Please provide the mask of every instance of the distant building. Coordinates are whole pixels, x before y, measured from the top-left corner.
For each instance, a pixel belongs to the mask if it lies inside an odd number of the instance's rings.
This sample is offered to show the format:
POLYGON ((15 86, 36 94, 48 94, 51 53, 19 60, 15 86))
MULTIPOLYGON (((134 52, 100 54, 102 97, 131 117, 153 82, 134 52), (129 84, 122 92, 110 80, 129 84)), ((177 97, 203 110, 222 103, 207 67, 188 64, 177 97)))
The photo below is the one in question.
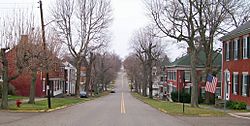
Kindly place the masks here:
MULTIPOLYGON (((171 93, 177 91, 185 90, 185 92, 191 93, 192 82, 191 79, 191 62, 190 64, 191 59, 189 54, 186 55, 176 60, 175 61, 164 67, 164 72, 165 70, 166 74, 162 76, 161 80, 163 80, 163 88, 160 90, 163 90, 163 94, 167 97, 171 97, 171 93)), ((204 74, 205 68, 204 64, 206 59, 205 56, 205 52, 201 49, 198 53, 197 63, 196 65, 198 84, 198 91, 200 96, 204 98, 205 98, 205 91, 206 75, 204 74)), ((221 81, 220 77, 221 73, 220 74, 221 63, 221 59, 222 55, 219 53, 214 53, 213 58, 215 58, 215 63, 214 61, 213 66, 214 70, 218 70, 220 72, 216 75, 219 79, 218 84, 217 86, 215 95, 218 96, 216 97, 221 96, 221 81)))
POLYGON ((223 81, 222 86, 224 90, 222 90, 222 94, 225 99, 226 97, 226 100, 239 101, 247 103, 248 106, 250 106, 250 74, 250 21, 249 21, 244 24, 240 26, 221 38, 220 40, 222 41, 223 45, 223 65, 222 69, 223 73, 223 81))

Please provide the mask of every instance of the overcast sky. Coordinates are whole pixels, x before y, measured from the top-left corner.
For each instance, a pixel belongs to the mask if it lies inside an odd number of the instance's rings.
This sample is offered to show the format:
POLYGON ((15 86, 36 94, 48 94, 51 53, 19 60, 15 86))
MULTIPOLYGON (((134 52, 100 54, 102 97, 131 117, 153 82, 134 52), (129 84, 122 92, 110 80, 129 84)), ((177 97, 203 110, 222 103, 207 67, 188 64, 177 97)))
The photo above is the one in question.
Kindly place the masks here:
MULTIPOLYGON (((142 0, 111 0, 113 9, 113 18, 114 18, 112 26, 111 25, 112 39, 111 50, 109 51, 114 51, 123 58, 128 55, 131 50, 129 50, 130 45, 129 44, 129 40, 130 40, 133 33, 140 28, 141 28, 145 26, 150 22, 147 16, 146 15, 146 11, 142 0)), ((35 14, 38 15, 38 21, 40 15, 39 10, 37 7, 39 6, 37 2, 40 0, 10 0, 8 1, 4 0, 0 0, 0 18, 5 12, 5 14, 13 9, 17 9, 21 8, 24 9, 29 8, 29 9, 33 8, 35 14)), ((179 48, 176 46, 172 47, 171 48, 172 52, 168 50, 168 54, 172 61, 182 53, 186 51, 175 51, 173 53, 173 48, 175 49, 179 48)), ((49 12, 48 11, 50 4, 52 0, 43 0, 44 13, 45 17, 48 17, 49 12)))

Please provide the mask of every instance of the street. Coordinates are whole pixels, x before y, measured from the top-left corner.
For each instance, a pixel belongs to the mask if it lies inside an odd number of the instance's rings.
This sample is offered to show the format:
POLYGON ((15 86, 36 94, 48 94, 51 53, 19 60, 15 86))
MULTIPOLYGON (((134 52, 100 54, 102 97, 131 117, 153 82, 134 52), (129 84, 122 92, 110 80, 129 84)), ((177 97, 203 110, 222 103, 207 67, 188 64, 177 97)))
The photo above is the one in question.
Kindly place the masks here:
POLYGON ((120 72, 116 81, 116 87, 115 89, 116 93, 113 93, 105 97, 92 101, 87 102, 82 104, 78 104, 67 108, 51 112, 45 113, 15 113, 0 111, 0 126, 82 126, 145 126, 219 126, 238 126, 236 125, 245 126, 250 126, 250 120, 244 119, 240 119, 232 117, 194 117, 172 116, 163 113, 136 99, 131 96, 128 86, 128 81, 125 73, 120 72))

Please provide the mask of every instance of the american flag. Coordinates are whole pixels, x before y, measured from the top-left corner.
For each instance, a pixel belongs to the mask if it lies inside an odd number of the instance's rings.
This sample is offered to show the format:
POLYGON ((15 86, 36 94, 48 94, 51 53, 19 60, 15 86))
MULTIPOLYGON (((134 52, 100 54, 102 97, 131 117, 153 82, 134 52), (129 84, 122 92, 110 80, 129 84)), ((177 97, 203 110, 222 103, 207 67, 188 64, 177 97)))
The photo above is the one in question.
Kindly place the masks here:
POLYGON ((207 78, 206 87, 205 86, 205 91, 213 93, 215 93, 218 79, 215 77, 209 74, 207 78))

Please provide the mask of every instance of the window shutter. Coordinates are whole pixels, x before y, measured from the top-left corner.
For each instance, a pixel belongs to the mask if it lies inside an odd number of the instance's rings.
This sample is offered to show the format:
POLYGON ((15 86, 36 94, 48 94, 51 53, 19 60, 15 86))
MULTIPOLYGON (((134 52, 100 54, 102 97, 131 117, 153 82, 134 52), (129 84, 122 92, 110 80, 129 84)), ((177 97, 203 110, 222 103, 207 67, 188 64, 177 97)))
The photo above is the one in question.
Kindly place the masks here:
POLYGON ((250 58, 250 37, 247 37, 247 57, 250 58))
POLYGON ((239 91, 238 89, 239 95, 242 95, 242 91, 243 87, 242 89, 243 85, 243 74, 240 74, 239 79, 239 91))
POLYGON ((246 92, 248 93, 246 93, 249 98, 250 91, 249 93, 250 81, 250 76, 248 74, 247 79, 247 83, 248 81, 247 85, 247 89, 246 92))
POLYGON ((225 41, 223 44, 223 48, 224 52, 222 53, 224 53, 223 58, 225 62, 226 60, 226 54, 227 50, 226 46, 227 48, 227 43, 225 41))
POLYGON ((231 41, 229 47, 230 45, 229 49, 230 55, 229 59, 232 60, 234 60, 234 41, 231 41))
POLYGON ((239 91, 238 92, 239 88, 239 75, 237 73, 236 77, 238 82, 237 81, 238 85, 236 85, 235 90, 237 93, 238 95, 239 91))
POLYGON ((232 74, 232 79, 231 83, 232 81, 231 85, 232 89, 231 87, 232 91, 231 89, 232 95, 234 92, 234 74, 232 74))
POLYGON ((238 41, 238 59, 242 59, 243 55, 243 49, 242 45, 243 41, 243 38, 240 38, 238 41))

